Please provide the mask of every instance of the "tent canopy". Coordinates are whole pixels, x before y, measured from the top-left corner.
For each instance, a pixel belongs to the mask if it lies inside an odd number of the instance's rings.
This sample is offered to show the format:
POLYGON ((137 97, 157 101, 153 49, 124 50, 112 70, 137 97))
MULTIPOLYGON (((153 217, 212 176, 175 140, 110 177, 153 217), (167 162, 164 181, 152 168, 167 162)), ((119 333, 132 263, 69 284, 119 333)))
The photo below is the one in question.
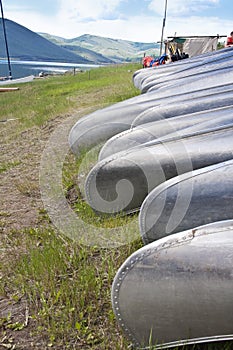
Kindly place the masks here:
POLYGON ((191 57, 202 54, 208 52, 214 51, 217 49, 218 39, 221 37, 226 37, 226 35, 216 35, 214 36, 186 36, 172 37, 168 37, 168 40, 165 42, 166 50, 175 53, 177 49, 182 53, 188 54, 190 58, 191 57))

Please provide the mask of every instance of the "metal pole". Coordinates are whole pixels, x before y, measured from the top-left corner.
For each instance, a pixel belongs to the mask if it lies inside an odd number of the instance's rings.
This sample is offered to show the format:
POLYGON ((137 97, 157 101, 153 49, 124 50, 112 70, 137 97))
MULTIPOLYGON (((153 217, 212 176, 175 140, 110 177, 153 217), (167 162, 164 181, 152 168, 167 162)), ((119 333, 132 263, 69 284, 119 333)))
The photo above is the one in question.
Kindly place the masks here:
POLYGON ((160 49, 160 57, 162 54, 163 41, 164 31, 166 19, 167 7, 167 0, 165 0, 165 8, 163 21, 162 30, 161 38, 160 49))
POLYGON ((7 56, 8 64, 9 75, 9 79, 12 79, 11 65, 10 62, 9 52, 6 33, 5 21, 3 11, 2 0, 0 0, 1 11, 2 19, 3 30, 5 42, 7 56))

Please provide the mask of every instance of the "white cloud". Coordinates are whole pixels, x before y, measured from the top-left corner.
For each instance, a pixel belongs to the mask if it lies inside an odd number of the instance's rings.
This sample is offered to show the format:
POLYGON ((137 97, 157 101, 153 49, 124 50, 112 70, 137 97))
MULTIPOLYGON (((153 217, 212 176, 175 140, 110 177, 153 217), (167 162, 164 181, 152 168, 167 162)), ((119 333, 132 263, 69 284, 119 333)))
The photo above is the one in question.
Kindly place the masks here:
MULTIPOLYGON (((134 41, 149 42, 155 42, 159 41, 161 37, 162 21, 160 17, 146 16, 134 16, 127 19, 106 20, 100 19, 95 21, 85 22, 77 22, 68 20, 64 21, 62 27, 60 22, 53 22, 53 29, 47 27, 47 32, 58 35, 63 37, 72 38, 86 33, 91 34, 118 39, 122 39, 134 41)), ((192 16, 194 17, 175 17, 167 20, 165 28, 164 37, 176 35, 217 35, 215 34, 225 35, 232 30, 232 21, 227 21, 224 19, 192 16)))
MULTIPOLYGON (((167 3, 167 10, 169 14, 169 16, 191 15, 204 10, 212 6, 216 6, 219 2, 219 0, 189 0, 187 3, 187 0, 168 0, 167 3)), ((150 10, 162 16, 164 15, 165 1, 163 0, 153 0, 149 3, 148 7, 150 10)))
MULTIPOLYGON (((124 13, 124 18, 115 16, 113 20, 107 19, 107 13, 114 12, 120 0, 111 0, 104 5, 102 0, 60 0, 60 9, 57 13, 49 14, 46 10, 44 14, 34 11, 26 12, 8 8, 7 17, 8 18, 36 32, 44 32, 60 36, 66 38, 73 38, 85 34, 91 34, 118 39, 146 42, 156 42, 160 40, 161 35, 164 0, 156 0, 157 8, 161 7, 162 16, 156 16, 151 12, 151 16, 145 16, 141 14, 137 16, 131 16, 124 13), (82 17, 77 17, 76 8, 82 13, 82 17)), ((181 5, 187 4, 186 0, 168 0, 168 17, 166 23, 164 37, 173 36, 176 31, 177 36, 182 35, 226 35, 232 31, 232 21, 221 18, 190 16, 171 16, 169 6, 174 3, 174 11, 181 5)), ((216 5, 218 0, 207 1, 197 0, 191 0, 190 3, 194 7, 194 4, 202 5, 206 4, 211 5, 216 5)))
POLYGON ((175 34, 175 31, 177 36, 188 35, 227 35, 231 31, 230 28, 232 28, 232 21, 228 21, 224 19, 220 19, 216 17, 204 17, 192 16, 188 18, 181 17, 179 18, 172 18, 167 21, 166 26, 166 35, 171 36, 175 34), (187 25, 188 22, 188 27, 187 25))
POLYGON ((106 1, 100 0, 60 0, 60 16, 64 17, 64 18, 72 20, 80 20, 84 21, 86 19, 98 19, 106 16, 113 13, 122 0, 110 0, 106 1))
POLYGON ((55 17, 51 17, 48 15, 44 15, 40 13, 32 11, 23 12, 12 10, 14 11, 9 11, 5 13, 5 17, 35 32, 47 32, 52 34, 56 32, 58 27, 62 25, 61 23, 56 22, 55 17))

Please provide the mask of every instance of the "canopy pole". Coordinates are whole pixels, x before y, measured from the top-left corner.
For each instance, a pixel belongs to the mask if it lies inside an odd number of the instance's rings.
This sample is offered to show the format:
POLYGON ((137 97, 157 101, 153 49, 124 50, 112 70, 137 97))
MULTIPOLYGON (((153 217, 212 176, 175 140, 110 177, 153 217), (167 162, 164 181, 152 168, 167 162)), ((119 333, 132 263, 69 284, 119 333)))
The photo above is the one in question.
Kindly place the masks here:
POLYGON ((165 0, 165 6, 164 15, 162 27, 161 41, 160 44, 160 56, 162 55, 163 41, 164 31, 166 19, 167 7, 167 0, 165 0))
POLYGON ((9 79, 12 79, 12 75, 11 68, 9 52, 7 40, 6 31, 4 15, 3 11, 2 0, 0 0, 1 13, 2 19, 3 30, 5 43, 7 56, 8 64, 9 75, 9 79))

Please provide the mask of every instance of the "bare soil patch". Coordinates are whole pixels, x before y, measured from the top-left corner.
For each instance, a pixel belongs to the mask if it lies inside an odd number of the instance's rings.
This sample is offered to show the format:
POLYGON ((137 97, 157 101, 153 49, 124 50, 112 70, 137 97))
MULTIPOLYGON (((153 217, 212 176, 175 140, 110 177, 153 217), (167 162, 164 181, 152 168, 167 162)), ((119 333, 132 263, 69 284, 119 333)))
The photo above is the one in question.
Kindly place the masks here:
MULTIPOLYGON (((33 227, 38 227, 43 224, 43 204, 40 197, 39 178, 39 170, 41 155, 49 137, 56 127, 66 119, 68 115, 64 115, 56 118, 50 121, 42 128, 36 127, 23 132, 18 135, 14 135, 14 128, 17 128, 17 120, 2 122, 0 126, 1 150, 1 156, 0 161, 1 165, 0 180, 0 261, 9 264, 11 263, 11 259, 23 253, 25 248, 21 240, 19 247, 13 246, 11 238, 12 232, 16 233, 23 229, 33 227)), ((30 311, 26 298, 18 296, 17 297, 10 295, 0 295, 0 349, 48 349, 48 343, 44 341, 43 335, 39 336, 34 330, 36 324, 30 316, 30 311)), ((4 280, 4 276, 0 273, 0 278, 4 280)))

